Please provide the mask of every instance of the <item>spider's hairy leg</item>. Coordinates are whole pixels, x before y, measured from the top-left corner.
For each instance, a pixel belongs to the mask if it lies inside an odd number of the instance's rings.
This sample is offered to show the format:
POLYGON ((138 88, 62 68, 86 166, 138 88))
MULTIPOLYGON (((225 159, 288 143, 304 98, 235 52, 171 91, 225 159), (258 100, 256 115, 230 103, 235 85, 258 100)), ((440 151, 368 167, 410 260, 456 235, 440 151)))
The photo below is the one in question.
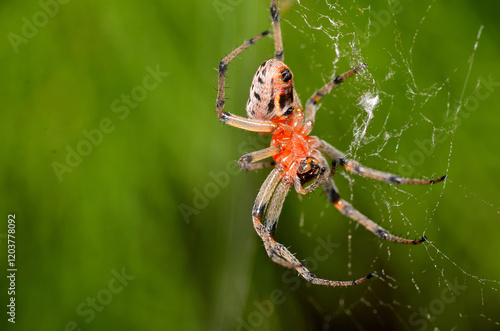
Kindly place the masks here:
POLYGON ((261 169, 267 167, 276 165, 275 161, 263 162, 257 162, 263 159, 274 156, 280 152, 280 147, 276 145, 277 146, 272 146, 264 149, 252 152, 244 155, 239 159, 238 163, 241 168, 248 171, 251 170, 261 169))
POLYGON ((250 171, 262 169, 270 167, 274 167, 276 164, 276 162, 274 161, 267 161, 265 162, 258 162, 246 165, 245 166, 243 169, 247 171, 250 171))
POLYGON ((434 179, 418 179, 401 177, 397 175, 365 167, 358 162, 348 159, 339 159, 339 164, 347 170, 351 172, 361 176, 370 178, 391 184, 400 184, 419 185, 434 184, 442 181, 446 179, 447 175, 442 176, 434 179))
POLYGON ((279 12, 277 5, 277 0, 271 0, 270 11, 272 22, 274 36, 275 48, 275 59, 282 61, 284 60, 283 45, 282 40, 280 23, 279 12))
POLYGON ((363 64, 340 75, 336 77, 327 83, 320 89, 313 93, 313 95, 307 100, 305 110, 305 123, 309 123, 310 127, 314 125, 316 111, 317 109, 317 105, 321 98, 327 94, 333 89, 340 85, 344 80, 363 69, 367 66, 365 62, 363 64))
MULTIPOLYGON (((276 188, 281 180, 281 171, 275 168, 267 177, 260 189, 254 204, 252 211, 253 224, 256 231, 263 241, 267 254, 274 262, 288 268, 293 269, 297 266, 280 257, 279 251, 287 250, 283 246, 275 242, 271 233, 261 222, 263 216, 273 195, 276 188)), ((301 263, 297 261, 299 265, 301 263)))
MULTIPOLYGON (((266 212, 265 223, 265 228, 267 233, 273 238, 276 230, 278 220, 287 194, 290 188, 290 186, 281 181, 278 185, 272 197, 266 212)), ((292 263, 298 265, 302 264, 297 260, 292 263)), ((283 256, 282 253, 278 255, 283 256)), ((295 259, 293 256, 292 254, 292 258, 295 259)))
POLYGON ((347 170, 362 177, 366 177, 391 184, 402 184, 417 185, 434 184, 442 181, 446 179, 446 175, 433 179, 417 179, 401 177, 397 175, 369 168, 364 166, 358 162, 353 160, 347 159, 344 154, 328 143, 322 140, 319 149, 330 158, 335 161, 337 165, 344 167, 347 170))
POLYGON ((225 80, 228 63, 255 42, 270 32, 266 31, 244 43, 233 51, 223 59, 220 62, 218 68, 218 91, 216 103, 216 109, 219 120, 226 124, 245 130, 249 131, 265 133, 271 133, 277 125, 270 121, 263 121, 245 118, 224 111, 225 99, 225 80))
POLYGON ((382 239, 397 243, 415 245, 427 241, 425 236, 417 240, 411 240, 392 235, 386 230, 355 209, 352 205, 341 198, 332 178, 327 179, 329 180, 324 181, 322 187, 327 197, 341 213, 362 225, 368 230, 382 239))
POLYGON ((295 269, 308 281, 314 284, 337 287, 345 287, 359 284, 371 278, 373 274, 367 276, 353 281, 334 281, 318 278, 313 274, 285 247, 274 240, 274 235, 278 219, 286 196, 291 186, 284 183, 281 179, 281 171, 275 168, 268 177, 262 186, 255 202, 252 214, 254 227, 259 235, 262 239, 268 255, 275 263, 290 269, 295 269), (265 226, 261 221, 267 208, 265 226))

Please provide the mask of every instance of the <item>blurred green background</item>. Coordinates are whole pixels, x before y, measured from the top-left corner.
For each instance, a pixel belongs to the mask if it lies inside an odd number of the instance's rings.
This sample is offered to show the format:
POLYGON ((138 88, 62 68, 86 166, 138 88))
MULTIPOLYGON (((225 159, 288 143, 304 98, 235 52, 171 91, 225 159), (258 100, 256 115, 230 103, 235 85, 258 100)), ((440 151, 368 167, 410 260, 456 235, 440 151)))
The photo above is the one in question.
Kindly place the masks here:
MULTIPOLYGON (((317 1, 286 2, 282 23, 286 63, 291 67, 302 102, 331 77, 365 61, 370 67, 323 99, 314 133, 370 167, 416 177, 436 177, 448 173, 448 182, 427 187, 394 187, 338 172, 336 181, 345 199, 395 234, 413 238, 425 234, 430 241, 422 246, 405 247, 381 241, 339 214, 319 191, 301 198, 293 190, 286 200, 276 238, 308 263, 318 276, 336 280, 354 279, 376 270, 377 277, 359 286, 345 289, 312 286, 269 260, 251 224, 251 210, 254 199, 269 170, 246 174, 234 168, 240 155, 265 146, 270 139, 222 125, 215 116, 216 67, 221 58, 250 37, 270 28, 268 1, 66 1, 1 1, 1 136, 2 184, 0 229, 2 274, 7 273, 7 214, 16 214, 16 324, 9 323, 4 311, 0 324, 11 330, 216 330, 451 329, 498 329, 500 262, 499 148, 500 59, 500 4, 496 1, 415 2, 317 1), (371 120, 358 102, 363 95, 379 95, 380 101, 371 120), (481 25, 481 34, 475 53, 474 48, 481 25)), ((229 65, 227 110, 243 116, 251 78, 259 64, 273 55, 273 38, 264 38, 229 65)), ((5 276, 0 279, 2 306, 6 311, 8 282, 5 276)))

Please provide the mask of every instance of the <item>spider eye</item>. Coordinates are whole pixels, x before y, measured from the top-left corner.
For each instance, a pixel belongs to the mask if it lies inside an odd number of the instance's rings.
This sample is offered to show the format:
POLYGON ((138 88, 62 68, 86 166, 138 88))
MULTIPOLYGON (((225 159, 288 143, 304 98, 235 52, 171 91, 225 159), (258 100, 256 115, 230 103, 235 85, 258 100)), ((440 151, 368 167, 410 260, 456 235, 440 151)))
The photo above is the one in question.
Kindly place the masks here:
POLYGON ((312 180, 318 176, 319 170, 319 163, 315 158, 311 157, 307 157, 299 166, 297 170, 297 175, 299 178, 302 186, 303 185, 312 180))

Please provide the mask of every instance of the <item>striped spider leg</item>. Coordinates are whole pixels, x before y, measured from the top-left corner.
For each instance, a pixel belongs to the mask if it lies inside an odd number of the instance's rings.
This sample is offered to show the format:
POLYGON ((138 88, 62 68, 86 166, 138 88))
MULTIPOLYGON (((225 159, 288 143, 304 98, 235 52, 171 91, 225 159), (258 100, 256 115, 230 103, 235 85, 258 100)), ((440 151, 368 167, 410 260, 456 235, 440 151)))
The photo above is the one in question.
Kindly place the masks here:
MULTIPOLYGON (((370 178, 392 184, 402 184, 421 185, 438 183, 446 178, 446 175, 436 179, 417 179, 405 178, 392 174, 368 168, 355 161, 348 159, 339 151, 325 141, 321 141, 321 146, 318 148, 332 160, 331 176, 333 177, 335 173, 338 164, 347 170, 361 176, 370 178)), ((340 197, 340 195, 334 183, 333 178, 329 178, 327 181, 323 182, 322 187, 328 199, 341 213, 357 222, 382 239, 397 243, 417 245, 427 240, 425 236, 419 239, 413 240, 405 239, 391 234, 386 230, 355 209, 352 205, 340 197)))

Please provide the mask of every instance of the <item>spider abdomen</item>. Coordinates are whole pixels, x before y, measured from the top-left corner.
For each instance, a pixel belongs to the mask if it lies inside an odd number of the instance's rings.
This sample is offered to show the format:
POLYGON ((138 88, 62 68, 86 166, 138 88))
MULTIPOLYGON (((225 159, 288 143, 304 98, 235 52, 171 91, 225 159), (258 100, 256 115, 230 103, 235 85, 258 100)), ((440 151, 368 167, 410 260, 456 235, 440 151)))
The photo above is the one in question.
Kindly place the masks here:
POLYGON ((246 109, 248 117, 252 119, 261 120, 282 119, 293 113, 293 76, 290 70, 282 61, 271 59, 262 63, 254 76, 250 90, 250 95, 247 104, 246 109))

